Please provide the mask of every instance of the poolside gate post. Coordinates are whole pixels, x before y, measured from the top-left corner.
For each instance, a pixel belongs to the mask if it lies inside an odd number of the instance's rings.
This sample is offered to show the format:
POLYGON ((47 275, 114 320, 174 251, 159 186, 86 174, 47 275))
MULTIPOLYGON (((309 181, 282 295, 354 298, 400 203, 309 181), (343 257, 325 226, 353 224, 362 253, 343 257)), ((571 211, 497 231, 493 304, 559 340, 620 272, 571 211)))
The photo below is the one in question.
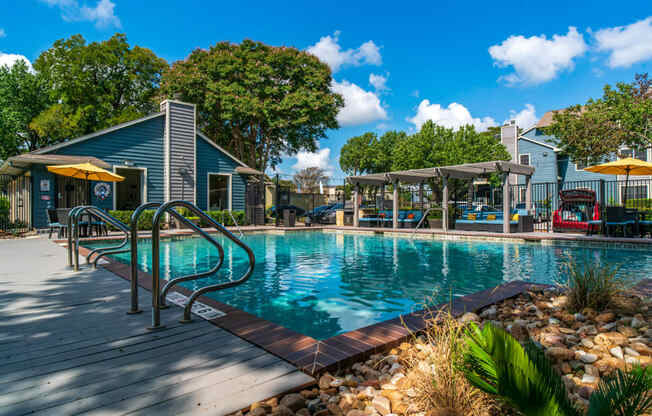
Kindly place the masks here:
POLYGON ((511 221, 510 213, 511 197, 510 192, 511 190, 509 176, 509 172, 503 174, 503 233, 505 234, 510 233, 510 219, 511 221))
POLYGON ((526 180, 526 188, 525 205, 526 209, 530 214, 535 215, 529 211, 533 210, 532 209, 532 186, 531 175, 526 175, 525 182, 526 180))
POLYGON ((398 178, 393 181, 393 204, 392 223, 393 229, 397 229, 398 227, 398 221, 399 203, 398 198, 399 192, 398 188, 399 184, 398 178))
POLYGON ((359 225, 359 185, 360 184, 356 183, 354 189, 353 200, 354 198, 353 205, 354 212, 353 215, 353 226, 357 228, 359 225))
POLYGON ((421 182, 419 184, 419 196, 420 210, 423 214, 424 208, 424 184, 425 183, 421 182))
POLYGON ((448 200, 448 176, 442 176, 442 186, 443 184, 442 193, 442 208, 443 212, 442 219, 442 227, 444 232, 447 232, 449 227, 448 200))

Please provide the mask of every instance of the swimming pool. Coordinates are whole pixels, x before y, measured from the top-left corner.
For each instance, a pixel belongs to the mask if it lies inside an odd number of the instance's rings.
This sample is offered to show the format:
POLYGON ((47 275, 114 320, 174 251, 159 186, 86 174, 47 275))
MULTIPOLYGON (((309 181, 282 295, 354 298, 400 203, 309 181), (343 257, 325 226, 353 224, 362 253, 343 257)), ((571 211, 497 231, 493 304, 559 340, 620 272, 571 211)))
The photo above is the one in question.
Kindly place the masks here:
MULTIPOLYGON (((256 254, 256 266, 252 277, 242 285, 206 296, 319 340, 390 319, 422 308, 424 304, 436 304, 448 301, 451 296, 462 296, 515 280, 525 280, 538 283, 553 283, 560 280, 564 261, 570 256, 579 260, 588 259, 621 265, 619 272, 639 279, 652 277, 652 250, 644 250, 529 243, 483 241, 479 240, 453 241, 339 232, 308 231, 304 232, 246 234, 243 239, 256 254)), ((217 261, 217 250, 201 238, 161 239, 161 278, 167 279, 206 270, 217 261)), ((182 286, 192 289, 227 279, 238 279, 247 266, 245 252, 222 236, 215 236, 223 245, 225 252, 224 266, 217 275, 191 282, 183 282, 182 286)), ((151 273, 151 240, 141 240, 139 244, 139 268, 151 273)), ((128 264, 129 253, 113 256, 128 264)), ((87 248, 107 243, 86 243, 87 248)))

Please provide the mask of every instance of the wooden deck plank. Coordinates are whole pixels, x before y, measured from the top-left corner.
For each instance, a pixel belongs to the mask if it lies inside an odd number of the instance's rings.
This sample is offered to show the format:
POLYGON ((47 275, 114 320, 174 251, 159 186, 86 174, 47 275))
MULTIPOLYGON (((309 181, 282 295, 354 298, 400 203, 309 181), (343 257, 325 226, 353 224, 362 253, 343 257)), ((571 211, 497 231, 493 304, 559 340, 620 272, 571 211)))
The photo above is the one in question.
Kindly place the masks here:
POLYGON ((6 406, 24 401, 37 399, 43 395, 48 395, 47 400, 54 400, 56 395, 63 397, 70 391, 76 394, 81 394, 82 389, 110 389, 113 384, 126 384, 147 378, 159 376, 186 368, 199 365, 212 360, 238 352, 254 348, 253 346, 240 343, 232 339, 226 341, 219 339, 195 347, 192 356, 179 360, 178 358, 179 352, 175 350, 164 355, 151 357, 128 364, 103 371, 100 376, 96 373, 86 373, 77 377, 72 381, 65 383, 56 381, 45 384, 39 384, 4 395, 0 397, 0 406, 6 406), (158 364, 162 361, 167 362, 165 366, 158 364))
POLYGON ((197 317, 188 325, 178 324, 182 309, 175 306, 162 312, 162 322, 167 327, 159 331, 146 331, 150 323, 151 293, 139 290, 139 301, 144 314, 126 315, 129 304, 129 283, 104 269, 88 269, 75 273, 65 267, 66 251, 42 238, 29 241, 19 240, 10 244, 0 240, 0 281, 7 282, 0 293, 0 415, 41 414, 76 414, 80 413, 116 415, 139 411, 150 414, 149 409, 172 406, 175 410, 164 414, 195 414, 198 410, 197 402, 212 402, 213 414, 220 414, 219 410, 267 398, 315 381, 294 366, 231 333, 197 317))

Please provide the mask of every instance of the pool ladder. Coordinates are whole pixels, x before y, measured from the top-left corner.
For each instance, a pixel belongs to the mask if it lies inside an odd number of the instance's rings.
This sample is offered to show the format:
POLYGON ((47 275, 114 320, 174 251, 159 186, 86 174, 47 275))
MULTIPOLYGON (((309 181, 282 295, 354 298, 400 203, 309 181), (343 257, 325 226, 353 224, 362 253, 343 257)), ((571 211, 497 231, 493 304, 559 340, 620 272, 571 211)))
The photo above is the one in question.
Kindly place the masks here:
MULTIPOLYGON (((191 322, 191 312, 193 303, 203 294, 236 286, 245 282, 252 275, 255 264, 255 257, 252 250, 223 226, 189 201, 175 200, 163 204, 151 202, 140 205, 132 214, 129 226, 97 207, 88 205, 75 207, 69 213, 68 226, 68 263, 75 271, 79 271, 79 231, 81 215, 85 213, 102 220, 124 233, 124 238, 119 244, 106 247, 99 247, 91 250, 85 258, 89 265, 94 254, 93 264, 96 268, 99 259, 106 255, 130 252, 131 264, 131 290, 129 315, 142 312, 138 307, 138 221, 144 210, 158 208, 153 218, 152 241, 152 324, 151 329, 163 328, 160 322, 160 309, 167 308, 165 297, 172 287, 182 282, 199 279, 215 273, 222 267, 224 259, 224 251, 221 245, 208 233, 176 211, 174 207, 184 207, 208 223, 236 244, 244 249, 248 256, 249 266, 245 273, 237 280, 203 287, 193 292, 185 305, 182 323, 191 322), (202 236, 218 250, 219 260, 213 267, 206 271, 170 279, 161 290, 160 287, 160 221, 165 214, 169 214, 202 236), (130 248, 123 248, 130 243, 130 248)), ((231 212, 230 215, 242 238, 243 234, 231 212)))
MULTIPOLYGON (((412 236, 413 238, 418 229, 424 222, 427 218, 428 213, 431 211, 435 210, 439 210, 444 211, 443 208, 439 207, 431 207, 426 210, 422 216, 422 217, 412 232, 412 236)), ((443 215, 442 218, 443 220, 443 215)))
POLYGON ((160 205, 153 218, 152 239, 152 322, 150 329, 158 329, 163 327, 160 321, 160 310, 166 307, 165 298, 169 290, 175 285, 184 281, 195 280, 216 273, 224 263, 224 251, 221 245, 209 234, 177 212, 174 208, 179 207, 184 207, 206 222, 234 243, 244 249, 247 254, 249 262, 248 268, 240 278, 228 282, 205 286, 194 291, 190 296, 184 306, 183 318, 180 323, 191 323, 191 312, 193 303, 202 295, 209 292, 213 292, 233 287, 241 284, 248 280, 253 272, 255 264, 255 257, 251 248, 234 235, 221 224, 217 222, 203 211, 189 201, 175 200, 160 205), (207 271, 170 279, 164 287, 160 289, 160 222, 166 213, 170 214, 203 237, 218 250, 219 260, 212 268, 207 271))

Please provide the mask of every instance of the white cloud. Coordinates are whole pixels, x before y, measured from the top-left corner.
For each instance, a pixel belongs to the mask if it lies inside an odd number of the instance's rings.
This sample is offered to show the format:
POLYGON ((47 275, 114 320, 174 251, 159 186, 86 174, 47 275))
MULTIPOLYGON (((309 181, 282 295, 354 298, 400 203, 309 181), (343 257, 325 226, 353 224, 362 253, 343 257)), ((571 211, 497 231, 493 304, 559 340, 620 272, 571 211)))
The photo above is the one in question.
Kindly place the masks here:
POLYGON ((21 60, 25 61, 30 71, 34 70, 33 69, 31 63, 25 56, 17 54, 8 54, 0 52, 0 67, 5 66, 5 65, 10 67, 14 65, 17 61, 21 60))
POLYGON ((340 83, 334 80, 331 87, 334 92, 341 94, 343 96, 345 105, 337 115, 337 119, 341 126, 347 126, 365 124, 374 121, 387 119, 387 114, 385 110, 381 105, 379 98, 375 93, 364 90, 357 85, 344 80, 340 83))
POLYGON ((609 52, 608 66, 612 68, 623 67, 629 67, 635 63, 651 59, 652 57, 652 16, 645 19, 638 21, 626 26, 619 26, 611 28, 602 29, 596 32, 594 36, 597 43, 597 50, 609 52))
POLYGON ((94 8, 85 4, 81 5, 78 0, 42 0, 50 6, 58 7, 60 9, 62 18, 66 21, 87 21, 94 22, 96 27, 101 28, 115 27, 120 29, 121 25, 120 19, 115 14, 115 3, 110 0, 98 0, 94 8))
POLYGON ((4 29, 0 28, 0 38, 6 37, 6 33, 4 29))
POLYGON ((576 27, 570 27, 566 35, 553 35, 551 40, 544 35, 526 38, 522 35, 516 36, 511 36, 499 45, 494 45, 489 48, 489 52, 496 66, 503 67, 513 66, 515 73, 502 77, 509 84, 516 84, 533 85, 543 83, 554 79, 561 70, 574 68, 573 59, 586 51, 587 47, 582 35, 578 33, 576 27))
POLYGON ((324 169, 329 176, 333 173, 333 168, 330 164, 330 148, 324 148, 319 150, 316 152, 311 152, 301 151, 296 154, 297 161, 292 167, 293 170, 298 171, 311 167, 318 167, 324 169))
POLYGON ((536 124, 538 120, 536 113, 535 107, 531 104, 525 104, 525 108, 518 112, 514 110, 510 110, 509 119, 504 121, 515 120, 517 125, 521 128, 526 129, 536 124))
POLYGON ((336 72, 344 65, 351 65, 358 66, 363 64, 378 65, 382 64, 382 58, 380 54, 380 48, 371 40, 364 43, 359 47, 355 49, 349 49, 343 50, 339 44, 339 36, 340 32, 336 31, 332 36, 328 35, 323 37, 314 45, 307 48, 308 52, 316 56, 330 67, 332 72, 336 72))
POLYGON ((381 91, 390 90, 389 89, 386 84, 387 82, 387 76, 379 75, 372 73, 369 76, 369 82, 376 90, 377 91, 381 91))
POLYGON ((413 117, 407 120, 412 123, 419 129, 426 121, 431 120, 437 124, 449 128, 458 129, 459 127, 470 124, 475 126, 476 130, 480 131, 484 131, 489 127, 498 125, 492 117, 473 118, 467 108, 460 104, 454 102, 445 108, 438 104, 432 104, 425 98, 419 105, 417 109, 417 114, 413 117))

